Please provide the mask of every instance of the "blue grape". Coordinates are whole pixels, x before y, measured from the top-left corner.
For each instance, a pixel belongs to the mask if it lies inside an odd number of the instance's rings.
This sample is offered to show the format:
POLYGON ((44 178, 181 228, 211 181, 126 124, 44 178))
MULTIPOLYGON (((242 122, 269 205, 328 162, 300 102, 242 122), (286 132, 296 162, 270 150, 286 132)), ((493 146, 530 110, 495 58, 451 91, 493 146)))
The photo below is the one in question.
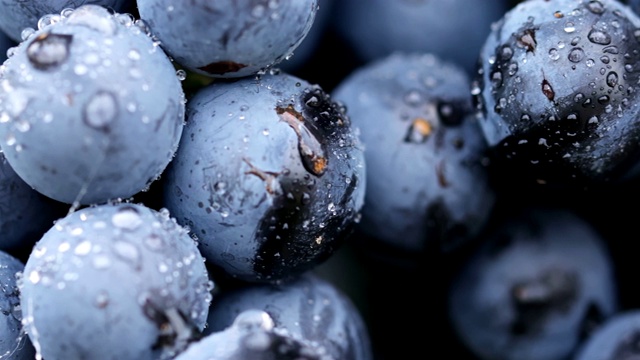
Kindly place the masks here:
POLYGON ((7 252, 0 251, 0 344, 0 359, 15 360, 21 360, 34 359, 35 355, 35 350, 29 339, 23 331, 22 322, 22 312, 20 306, 20 296, 18 286, 18 279, 24 268, 24 264, 7 252))
POLYGON ((466 73, 457 65, 443 61, 432 54, 395 53, 356 69, 333 90, 332 97, 344 104, 353 123, 360 131, 360 138, 365 147, 365 158, 367 165, 367 187, 361 222, 357 226, 365 234, 394 247, 415 252, 424 251, 430 244, 443 249, 451 249, 476 236, 487 222, 495 201, 495 194, 489 183, 488 169, 483 164, 487 144, 473 114, 469 92, 470 82, 466 73))
POLYGON ((342 0, 336 2, 333 20, 337 30, 354 49, 361 59, 366 62, 385 57, 396 51, 408 52, 433 53, 444 60, 458 65, 470 74, 474 72, 477 65, 479 50, 491 30, 491 24, 499 19, 508 8, 507 0, 476 1, 460 0, 432 1, 418 0, 342 0))
POLYGON ((452 325, 464 344, 481 359, 546 360, 562 360, 571 355, 581 339, 592 327, 615 313, 618 307, 616 280, 614 276, 612 259, 601 235, 583 219, 567 209, 537 207, 511 213, 485 238, 477 252, 473 253, 451 284, 449 310, 452 325))
POLYGON ((576 360, 632 360, 640 355, 640 309, 634 308, 616 314, 595 329, 593 333, 588 336, 580 346, 574 358, 576 360))
POLYGON ((489 35, 481 51, 481 63, 473 88, 474 97, 483 130, 492 150, 492 158, 497 168, 503 169, 507 182, 531 184, 563 189, 596 186, 624 180, 638 174, 640 130, 637 84, 640 79, 640 46, 637 29, 640 25, 640 17, 617 0, 588 1, 561 0, 557 1, 532 0, 522 2, 505 14, 489 35))
POLYGON ((312 273, 305 273, 291 280, 277 284, 249 284, 235 288, 221 290, 214 299, 207 320, 208 326, 203 334, 210 336, 233 327, 237 319, 248 311, 255 310, 264 312, 262 319, 268 327, 301 343, 317 354, 325 355, 321 359, 360 360, 372 360, 373 356, 368 331, 359 311, 347 296, 332 284, 312 273))
POLYGON ((6 61, 0 79, 3 85, 0 89, 0 145, 12 167, 25 182, 43 194, 64 203, 94 204, 118 198, 127 198, 143 190, 161 174, 175 153, 184 123, 184 94, 172 63, 162 50, 125 14, 112 15, 103 7, 87 5, 65 14, 59 21, 40 30, 19 45, 13 56, 6 61))
POLYGON ((38 241, 26 262, 21 287, 21 304, 27 333, 38 353, 45 359, 162 359, 174 356, 204 329, 211 297, 212 285, 202 257, 195 242, 184 228, 178 225, 166 210, 154 211, 142 205, 130 203, 116 203, 85 207, 62 218, 38 241))
POLYGON ((190 228, 200 241, 200 249, 209 262, 232 277, 246 281, 275 281, 302 273, 328 258, 351 233, 363 204, 366 183, 363 150, 348 116, 320 87, 285 73, 264 74, 260 79, 246 78, 231 82, 215 82, 199 91, 187 104, 187 124, 176 156, 163 176, 165 205, 182 224, 190 228))
POLYGON ((141 19, 147 22, 153 33, 161 42, 164 49, 181 65, 195 72, 214 77, 233 78, 253 75, 281 62, 298 47, 312 27, 318 6, 318 0, 279 1, 267 0, 227 0, 217 1, 203 0, 191 1, 179 5, 173 0, 137 0, 141 19))
POLYGON ((86 4, 90 4, 107 8, 119 12, 124 10, 130 5, 136 2, 133 0, 30 0, 26 1, 22 0, 0 0, 0 29, 7 33, 14 41, 19 42, 22 40, 22 31, 27 28, 38 29, 38 23, 42 17, 52 14, 57 14, 66 9, 73 9, 86 4))

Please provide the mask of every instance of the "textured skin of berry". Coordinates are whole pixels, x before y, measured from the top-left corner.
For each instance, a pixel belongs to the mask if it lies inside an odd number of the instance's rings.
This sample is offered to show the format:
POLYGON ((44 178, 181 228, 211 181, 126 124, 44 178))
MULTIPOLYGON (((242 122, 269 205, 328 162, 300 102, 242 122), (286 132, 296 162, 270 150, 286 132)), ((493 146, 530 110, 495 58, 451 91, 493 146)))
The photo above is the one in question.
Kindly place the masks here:
POLYGON ((22 273, 24 266, 20 261, 4 251, 0 251, 0 337, 0 358, 11 360, 26 360, 35 358, 35 350, 26 334, 22 330, 22 316, 20 308, 20 298, 17 280, 17 274, 22 273))
POLYGON ((315 18, 319 0, 276 1, 264 0, 193 0, 179 5, 172 0, 137 0, 140 17, 147 22, 155 36, 160 40, 165 51, 174 58, 177 63, 195 72, 213 77, 230 78, 244 77, 255 74, 282 61, 296 49, 310 30, 315 18))
POLYGON ((316 349, 317 353, 323 354, 331 359, 352 360, 373 360, 368 332, 359 312, 350 299, 329 282, 311 273, 306 273, 294 279, 278 284, 254 284, 232 289, 222 290, 213 300, 216 305, 211 307, 204 334, 214 334, 231 326, 239 315, 248 310, 260 310, 266 312, 273 321, 273 328, 287 334, 293 339, 316 349))
POLYGON ((65 206, 48 198, 34 190, 17 175, 10 166, 1 152, 0 155, 0 235, 0 250, 13 250, 19 248, 29 249, 53 224, 53 222, 65 214, 65 206))
POLYGON ((489 32, 492 22, 497 21, 508 8, 507 0, 496 0, 484 2, 471 2, 465 0, 428 1, 424 0, 341 0, 336 2, 334 23, 338 32, 343 35, 365 62, 385 57, 396 51, 409 52, 427 52, 435 54, 445 60, 456 64, 471 74, 475 68, 481 46, 489 32))
POLYGON ((231 326, 225 329, 211 334, 190 346, 174 360, 310 360, 332 360, 336 359, 314 346, 295 339, 284 329, 275 329, 273 319, 266 312, 253 309, 249 309, 238 315, 231 326))
POLYGON ((487 168, 481 164, 487 144, 473 114, 469 90, 470 82, 466 73, 456 65, 444 62, 430 54, 408 54, 396 53, 357 69, 332 92, 332 97, 345 105, 354 126, 359 129, 360 138, 365 147, 365 158, 367 165, 367 190, 359 228, 366 234, 398 248, 417 252, 425 250, 430 243, 442 248, 451 248, 475 236, 487 221, 495 200, 494 192, 489 185, 487 168))
POLYGON ((587 222, 567 210, 536 208, 513 214, 483 242, 482 246, 465 264, 458 277, 451 284, 449 308, 452 324, 461 339, 480 359, 531 360, 565 360, 575 349, 582 337, 595 326, 617 311, 617 292, 611 259, 602 239, 587 222))
POLYGON ((218 267, 232 277, 247 281, 275 281, 302 273, 327 259, 351 233, 363 204, 366 182, 363 150, 346 113, 320 87, 285 73, 263 75, 259 80, 247 78, 231 82, 215 82, 197 93, 187 104, 187 122, 178 152, 163 176, 165 205, 180 223, 190 228, 200 241, 200 249, 210 265, 218 267))
POLYGON ((123 10, 135 0, 31 0, 27 1, 19 0, 0 0, 0 28, 16 42, 20 42, 22 31, 26 28, 38 29, 38 20, 43 16, 50 14, 60 14, 61 11, 68 8, 76 8, 88 4, 102 6, 108 9, 118 12, 123 10))
POLYGON ((637 347, 640 339, 640 311, 634 309, 622 312, 615 315, 610 318, 594 331, 582 344, 576 354, 574 360, 632 360, 640 355, 640 349, 637 347))
POLYGON ((35 246, 26 263, 22 280, 20 301, 27 333, 37 351, 46 359, 160 359, 174 355, 185 342, 204 328, 211 297, 211 285, 203 258, 187 230, 177 224, 166 211, 155 211, 138 204, 122 203, 98 205, 81 209, 59 220, 35 246))
POLYGON ((125 17, 112 16, 103 7, 86 5, 59 21, 37 32, 17 47, 16 53, 4 63, 4 70, 0 75, 0 145, 13 169, 31 186, 48 197, 67 203, 94 204, 117 198, 127 198, 143 190, 160 175, 176 151, 184 123, 184 93, 171 61, 147 34, 125 17))
POLYGON ((494 158, 504 170, 504 177, 521 178, 531 183, 564 186, 599 184, 616 181, 626 176, 638 162, 640 150, 640 131, 637 83, 640 78, 640 18, 626 6, 614 0, 559 0, 555 1, 532 0, 521 3, 507 13, 496 25, 483 46, 478 76, 472 90, 481 118, 480 123, 494 153, 494 158))

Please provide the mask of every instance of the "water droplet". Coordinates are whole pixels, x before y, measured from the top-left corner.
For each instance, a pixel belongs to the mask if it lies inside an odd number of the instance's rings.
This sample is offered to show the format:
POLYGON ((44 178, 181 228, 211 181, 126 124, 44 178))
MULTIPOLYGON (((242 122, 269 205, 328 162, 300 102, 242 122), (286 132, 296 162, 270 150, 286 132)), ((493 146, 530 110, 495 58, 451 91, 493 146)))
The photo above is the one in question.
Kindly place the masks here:
POLYGON ((571 62, 576 63, 580 62, 583 58, 584 56, 584 52, 582 48, 573 48, 569 53, 568 58, 571 62))
POLYGON ((572 22, 567 22, 564 27, 564 31, 568 33, 572 33, 576 31, 575 24, 572 22))
POLYGON ((177 75, 178 80, 183 81, 187 78, 187 73, 186 71, 182 69, 178 69, 176 72, 176 77, 177 75))
POLYGON ((36 30, 30 27, 26 27, 28 28, 23 29, 20 36, 22 41, 26 41, 30 39, 36 32, 36 30))
POLYGON ((586 62, 587 67, 593 67, 595 64, 595 60, 591 59, 587 59, 586 62))
POLYGON ((138 250, 134 244, 124 241, 115 241, 113 244, 113 249, 116 255, 122 259, 137 266, 139 259, 140 255, 138 250))
POLYGON ((624 69, 625 67, 625 71, 629 72, 633 72, 633 68, 634 69, 632 64, 625 64, 624 69))
POLYGON ((602 14, 604 11, 604 6, 600 1, 594 0, 592 1, 590 1, 586 6, 588 10, 595 14, 602 14))
POLYGON ((263 16, 266 11, 266 9, 264 5, 259 4, 255 6, 254 6, 252 10, 251 11, 251 15, 254 17, 259 18, 263 16))
POLYGON ((38 31, 39 30, 41 30, 58 22, 61 20, 61 16, 56 14, 46 14, 39 18, 37 22, 38 31))
POLYGON ((58 66, 65 62, 69 55, 69 50, 73 37, 72 35, 58 34, 42 33, 35 38, 27 47, 26 52, 28 58, 30 62, 36 69, 43 70, 48 70, 58 66))
POLYGON ((162 250, 165 246, 163 238, 161 236, 152 233, 147 237, 145 239, 144 243, 150 250, 157 251, 162 250))
POLYGON ((551 48, 549 51, 549 57, 553 60, 558 60, 560 57, 559 51, 555 48, 551 48))
POLYGON ((127 230, 132 231, 138 228, 143 222, 143 221, 138 211, 133 207, 123 207, 114 214, 111 219, 112 223, 115 227, 127 230))
POLYGON ((117 25, 113 18, 107 9, 98 5, 87 5, 75 9, 67 18, 66 23, 69 25, 78 25, 86 27, 99 32, 104 35, 111 36, 115 34, 117 25))
POLYGON ((611 43, 611 39, 610 35, 602 31, 596 29, 592 29, 589 33, 588 35, 588 39, 593 43, 603 45, 608 45, 611 43))
POLYGON ((504 61, 507 61, 511 59, 513 55, 513 51, 512 48, 507 45, 504 45, 502 48, 501 56, 504 61))
POLYGON ((99 270, 108 268, 111 264, 111 260, 110 257, 104 254, 98 254, 94 258, 93 257, 92 264, 94 268, 99 270))
POLYGON ((28 279, 32 284, 36 284, 40 282, 41 278, 40 274, 38 271, 34 270, 29 273, 28 279))
POLYGON ((606 81, 607 85, 611 87, 615 87, 617 85, 618 81, 618 75, 617 73, 612 71, 607 74, 606 81))
POLYGON ((516 74, 518 70, 518 66, 516 62, 513 62, 509 64, 508 69, 508 73, 511 77, 512 76, 516 74))
POLYGON ((81 256, 89 254, 92 248, 92 245, 90 241, 82 241, 76 246, 74 250, 74 254, 81 256))
POLYGON ((411 90, 406 93, 404 97, 404 101, 407 105, 412 106, 419 106, 422 101, 422 94, 417 90, 411 90))
POLYGON ((118 107, 116 97, 109 92, 102 91, 95 94, 84 107, 83 116, 83 120, 85 124, 95 129, 107 130, 109 124, 117 117, 118 111, 118 107))
POLYGON ((107 292, 105 291, 101 291, 96 297, 95 301, 95 305, 99 308, 105 308, 109 303, 109 296, 107 292))

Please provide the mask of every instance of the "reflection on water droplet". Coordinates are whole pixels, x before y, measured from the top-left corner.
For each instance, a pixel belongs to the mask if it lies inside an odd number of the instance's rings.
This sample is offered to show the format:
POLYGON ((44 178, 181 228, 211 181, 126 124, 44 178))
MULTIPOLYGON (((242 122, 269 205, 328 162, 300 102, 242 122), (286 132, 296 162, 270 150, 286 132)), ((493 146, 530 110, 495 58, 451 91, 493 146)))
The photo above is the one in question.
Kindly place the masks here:
POLYGON ((74 250, 74 254, 79 255, 81 256, 86 255, 91 251, 92 246, 91 242, 87 241, 83 241, 77 245, 74 250))
POLYGON ((99 270, 108 268, 111 264, 111 260, 110 260, 109 256, 102 254, 98 254, 93 258, 92 263, 92 264, 94 268, 99 270))
POLYGON ((113 243, 113 248, 116 255, 122 259, 137 266, 140 254, 138 250, 134 244, 124 241, 117 241, 113 243))

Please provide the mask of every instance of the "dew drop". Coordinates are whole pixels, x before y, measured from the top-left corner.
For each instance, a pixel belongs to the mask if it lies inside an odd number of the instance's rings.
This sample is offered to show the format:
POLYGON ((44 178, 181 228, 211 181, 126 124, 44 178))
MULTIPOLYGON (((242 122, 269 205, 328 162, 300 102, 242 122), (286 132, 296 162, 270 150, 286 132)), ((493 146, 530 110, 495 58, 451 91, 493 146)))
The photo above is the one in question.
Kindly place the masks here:
POLYGON ((568 33, 572 33, 576 31, 575 24, 572 22, 567 22, 564 27, 564 31, 568 33))
POLYGON ((618 74, 615 72, 612 71, 607 74, 606 81, 607 85, 611 87, 615 87, 617 84, 619 79, 618 78, 618 74))
POLYGON ((588 37, 588 39, 593 43, 603 45, 609 45, 611 42, 611 36, 606 33, 602 31, 594 29, 593 29, 589 32, 588 37))
POLYGON ((118 115, 118 105, 115 96, 109 92, 102 91, 95 94, 84 107, 83 118, 84 123, 90 127, 95 129, 106 130, 108 126, 118 115))
POLYGON ((111 264, 111 260, 110 257, 104 254, 98 254, 93 258, 92 263, 93 267, 96 269, 100 270, 108 268, 111 264))
POLYGON ((48 70, 57 67, 66 61, 69 55, 69 50, 73 37, 72 35, 58 34, 42 33, 35 38, 27 47, 26 52, 28 58, 30 62, 36 69, 43 70, 48 70))
POLYGON ((143 222, 142 218, 139 214, 138 210, 132 207, 124 207, 117 212, 113 215, 111 220, 113 225, 118 228, 127 230, 132 231, 137 229, 143 222))
POLYGON ((573 48, 569 53, 568 58, 571 62, 576 63, 580 62, 583 58, 584 56, 584 52, 582 48, 573 48))
POLYGON ((76 246, 74 250, 74 254, 81 256, 89 254, 92 248, 92 245, 90 241, 82 241, 76 246))
POLYGON ((551 59, 552 60, 558 60, 560 57, 559 51, 555 48, 551 48, 549 51, 549 56, 551 59))
POLYGON ((596 14, 602 14, 604 11, 604 6, 600 1, 594 0, 592 1, 590 1, 587 5, 587 9, 593 13, 596 14))
POLYGON ((69 25, 78 25, 86 27, 99 32, 104 35, 111 36, 115 34, 116 30, 116 23, 107 9, 98 5, 87 5, 75 9, 67 18, 66 23, 69 25))

